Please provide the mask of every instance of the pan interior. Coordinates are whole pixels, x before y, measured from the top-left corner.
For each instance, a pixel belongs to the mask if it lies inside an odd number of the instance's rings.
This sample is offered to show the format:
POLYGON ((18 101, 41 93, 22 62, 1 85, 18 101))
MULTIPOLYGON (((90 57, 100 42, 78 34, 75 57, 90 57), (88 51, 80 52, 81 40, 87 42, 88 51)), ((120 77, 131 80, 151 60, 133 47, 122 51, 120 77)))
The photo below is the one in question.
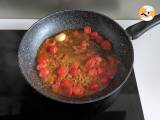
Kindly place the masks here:
POLYGON ((117 24, 112 20, 107 17, 104 16, 97 13, 84 11, 75 11, 69 10, 71 11, 66 11, 58 12, 54 14, 52 14, 40 20, 36 23, 27 31, 22 40, 19 49, 18 58, 19 56, 19 63, 21 70, 29 84, 38 91, 49 98, 63 102, 72 103, 83 103, 92 102, 105 97, 112 92, 117 88, 124 83, 124 82, 132 67, 133 57, 133 51, 131 43, 126 35, 124 30, 117 24), (92 26, 93 30, 98 32, 100 33, 105 37, 112 41, 114 50, 116 54, 119 58, 122 64, 119 68, 119 72, 118 73, 107 88, 93 96, 82 98, 71 98, 57 95, 52 92, 46 87, 43 84, 39 78, 35 69, 35 62, 37 51, 39 47, 45 39, 55 34, 65 30, 68 29, 72 29, 81 28, 85 26, 85 25, 89 25, 92 26))

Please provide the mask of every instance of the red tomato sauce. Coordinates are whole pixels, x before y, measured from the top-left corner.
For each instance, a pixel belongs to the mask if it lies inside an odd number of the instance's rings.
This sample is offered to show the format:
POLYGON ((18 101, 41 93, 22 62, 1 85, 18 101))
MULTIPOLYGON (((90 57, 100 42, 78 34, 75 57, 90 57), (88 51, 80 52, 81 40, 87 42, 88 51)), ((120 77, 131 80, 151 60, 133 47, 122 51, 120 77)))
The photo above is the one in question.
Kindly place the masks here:
POLYGON ((86 26, 82 29, 72 29, 66 30, 51 37, 46 39, 42 44, 37 52, 36 69, 39 76, 42 81, 47 84, 49 88, 54 92, 52 93, 58 94, 69 97, 82 97, 92 95, 102 90, 108 86, 110 82, 114 77, 116 75, 118 66, 120 62, 114 53, 112 42, 105 38, 99 33, 95 31, 94 32, 90 26, 86 26), (63 40, 57 40, 62 38, 56 36, 61 34, 63 32, 63 40))

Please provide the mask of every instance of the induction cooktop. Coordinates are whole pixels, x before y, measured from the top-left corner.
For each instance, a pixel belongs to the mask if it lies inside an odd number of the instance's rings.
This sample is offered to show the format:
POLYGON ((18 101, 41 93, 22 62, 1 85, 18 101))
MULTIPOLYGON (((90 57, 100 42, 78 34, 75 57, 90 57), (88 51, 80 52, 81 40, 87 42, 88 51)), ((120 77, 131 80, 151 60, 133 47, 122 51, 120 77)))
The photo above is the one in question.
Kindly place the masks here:
POLYGON ((24 30, 0 30, 0 120, 5 119, 18 119, 32 117, 46 117, 44 118, 51 117, 55 120, 64 119, 70 119, 68 120, 74 119, 101 120, 144 120, 144 118, 140 100, 135 77, 134 70, 132 72, 127 82, 122 89, 122 90, 116 101, 108 108, 105 106, 105 102, 97 107, 88 109, 88 111, 93 108, 98 113, 90 113, 82 109, 87 114, 83 114, 80 112, 76 114, 76 108, 67 107, 64 111, 65 104, 59 103, 51 100, 41 95, 31 88, 25 80, 19 69, 17 57, 18 47, 22 37, 26 31, 24 30))

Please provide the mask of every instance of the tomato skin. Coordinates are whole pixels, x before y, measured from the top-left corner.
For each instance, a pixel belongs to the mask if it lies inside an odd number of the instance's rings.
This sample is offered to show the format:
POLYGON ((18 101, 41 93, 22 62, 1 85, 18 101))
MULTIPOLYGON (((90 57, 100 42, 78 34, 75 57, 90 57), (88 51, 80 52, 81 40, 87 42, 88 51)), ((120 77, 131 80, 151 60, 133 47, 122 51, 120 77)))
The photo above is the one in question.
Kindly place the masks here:
POLYGON ((99 35, 100 36, 95 37, 95 41, 100 44, 104 41, 103 37, 99 35))
POLYGON ((37 58, 37 63, 40 64, 47 64, 45 63, 49 62, 49 58, 46 56, 42 55, 37 58))
POLYGON ((58 92, 60 88, 60 85, 58 84, 53 84, 51 87, 54 92, 58 92))
POLYGON ((75 37, 79 35, 79 32, 77 30, 72 32, 73 36, 75 36, 75 37))
POLYGON ((69 79, 65 79, 61 81, 61 87, 64 88, 71 88, 72 86, 72 84, 70 80, 69 79))
POLYGON ((62 53, 62 57, 61 55, 60 60, 64 61, 68 56, 68 55, 64 53, 63 55, 62 53))
POLYGON ((61 87, 64 91, 64 93, 65 93, 69 96, 73 95, 72 94, 72 86, 73 86, 70 80, 69 79, 65 79, 61 81, 61 87))
POLYGON ((99 87, 97 83, 91 83, 90 85, 90 89, 93 90, 97 90, 99 87))
POLYGON ((84 33, 89 34, 93 31, 92 30, 90 26, 85 26, 84 29, 84 33))
POLYGON ((97 75, 97 71, 96 68, 92 68, 88 70, 88 74, 91 76, 96 76, 97 75))
POLYGON ((104 68, 101 68, 100 65, 97 69, 96 67, 97 73, 97 75, 102 74, 100 73, 104 72, 104 68))
POLYGON ((39 70, 40 70, 47 67, 47 64, 39 63, 41 64, 37 64, 36 69, 39 70))
POLYGON ((107 59, 108 62, 112 65, 117 66, 115 65, 119 64, 119 60, 114 56, 109 56, 107 59))
POLYGON ((70 74, 74 76, 79 76, 80 72, 81 71, 77 68, 79 67, 77 63, 72 63, 70 67, 70 74))
POLYGON ((92 36, 96 38, 100 35, 99 34, 98 32, 92 32, 91 35, 92 36))
POLYGON ((106 73, 109 79, 112 79, 115 75, 117 71, 118 70, 114 67, 110 67, 110 68, 106 73))
POLYGON ((65 46, 69 46, 67 45, 70 44, 73 42, 71 38, 68 36, 66 36, 66 38, 64 42, 66 42, 62 44, 65 46), (67 43, 69 44, 66 44, 67 43))
POLYGON ((75 63, 72 63, 70 68, 73 69, 78 69, 79 65, 78 64, 74 62, 75 63))
POLYGON ((85 65, 86 69, 87 67, 91 68, 95 66, 100 64, 102 60, 102 58, 98 55, 93 55, 89 57, 86 62, 85 65))
POLYGON ((39 78, 40 76, 43 80, 44 79, 48 76, 49 72, 49 69, 45 68, 41 69, 39 71, 39 78))
POLYGON ((52 55, 53 54, 57 53, 58 49, 56 45, 49 45, 48 48, 48 53, 49 51, 52 55))
POLYGON ((89 43, 85 40, 82 40, 81 45, 82 48, 87 49, 85 48, 89 47, 89 43))
POLYGON ((100 76, 100 80, 103 85, 107 85, 109 82, 108 76, 105 74, 100 76))
POLYGON ((55 60, 53 56, 50 60, 50 64, 55 64, 55 60))
POLYGON ((68 72, 68 67, 61 65, 57 70, 57 72, 60 78, 61 77, 62 78, 66 76, 68 72))
POLYGON ((73 94, 76 96, 80 96, 84 94, 84 89, 82 85, 78 85, 78 86, 73 87, 73 94))
POLYGON ((74 88, 70 87, 66 89, 65 88, 65 93, 69 96, 71 96, 72 95, 73 89, 74 88))
POLYGON ((109 50, 109 52, 112 48, 111 42, 107 40, 105 40, 101 43, 101 47, 105 50, 109 50))

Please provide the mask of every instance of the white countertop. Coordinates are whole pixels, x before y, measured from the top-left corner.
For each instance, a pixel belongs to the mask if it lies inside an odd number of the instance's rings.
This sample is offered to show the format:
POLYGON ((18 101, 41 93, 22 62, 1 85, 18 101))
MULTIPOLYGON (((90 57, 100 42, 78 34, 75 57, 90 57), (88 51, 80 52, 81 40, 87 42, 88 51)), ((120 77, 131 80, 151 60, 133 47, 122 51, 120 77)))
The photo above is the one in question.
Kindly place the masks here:
MULTIPOLYGON (((134 49, 135 56, 134 63, 134 67, 138 88, 139 92, 145 120, 160 120, 160 114, 159 116, 160 110, 159 112, 160 106, 160 57, 160 41, 159 37, 160 33, 160 25, 155 27, 146 33, 136 40, 132 41, 134 49)), ((7 29, 12 30, 16 29, 21 30, 28 29, 33 23, 37 21, 36 19, 0 19, 0 29, 7 29)), ((117 22, 125 28, 139 21, 135 20, 117 20, 117 22)))

